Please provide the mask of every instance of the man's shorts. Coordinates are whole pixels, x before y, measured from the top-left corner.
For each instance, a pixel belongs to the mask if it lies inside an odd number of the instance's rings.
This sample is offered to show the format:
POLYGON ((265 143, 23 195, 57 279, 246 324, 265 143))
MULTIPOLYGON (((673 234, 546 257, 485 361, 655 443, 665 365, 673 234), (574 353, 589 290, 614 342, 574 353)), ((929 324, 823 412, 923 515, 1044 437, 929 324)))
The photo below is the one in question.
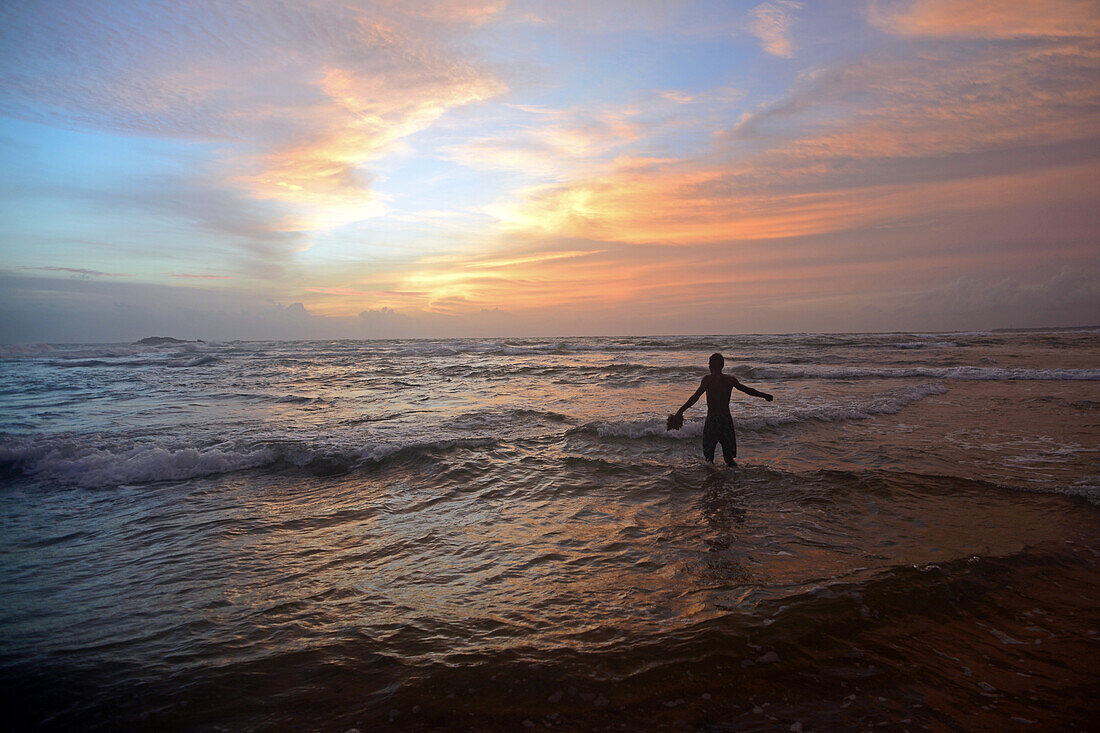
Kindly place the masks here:
POLYGON ((704 455, 707 461, 713 461, 716 447, 720 443, 723 449, 723 458, 727 464, 732 464, 737 452, 735 432, 732 417, 728 414, 708 415, 703 429, 703 445, 704 455))

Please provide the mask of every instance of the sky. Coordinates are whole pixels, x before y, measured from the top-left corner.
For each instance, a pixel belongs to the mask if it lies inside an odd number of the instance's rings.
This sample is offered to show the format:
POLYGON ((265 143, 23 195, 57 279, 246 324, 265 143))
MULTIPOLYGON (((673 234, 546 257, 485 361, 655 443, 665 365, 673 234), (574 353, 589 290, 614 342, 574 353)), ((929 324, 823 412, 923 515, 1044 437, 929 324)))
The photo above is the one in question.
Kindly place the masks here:
POLYGON ((0 342, 125 342, 153 334, 208 340, 977 330, 1100 324, 1100 4, 1090 0, 902 0, 699 2, 620 0, 175 0, 26 1, 0 4, 0 342))

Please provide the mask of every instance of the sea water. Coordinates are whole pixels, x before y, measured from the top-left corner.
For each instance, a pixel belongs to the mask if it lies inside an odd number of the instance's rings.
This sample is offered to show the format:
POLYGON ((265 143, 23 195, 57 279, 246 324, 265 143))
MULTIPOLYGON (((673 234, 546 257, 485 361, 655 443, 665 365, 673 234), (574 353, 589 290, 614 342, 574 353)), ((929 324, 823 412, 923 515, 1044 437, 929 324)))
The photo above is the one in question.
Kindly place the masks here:
POLYGON ((17 346, 0 349, 0 686, 14 725, 57 729, 762 730, 852 729, 880 725, 913 730, 1083 730, 1095 721, 1100 593, 1100 331, 207 343, 17 346), (725 353, 727 374, 776 396, 772 403, 733 392, 739 456, 734 468, 703 463, 700 442, 705 403, 689 410, 683 430, 667 433, 664 420, 694 392, 714 351, 725 353))

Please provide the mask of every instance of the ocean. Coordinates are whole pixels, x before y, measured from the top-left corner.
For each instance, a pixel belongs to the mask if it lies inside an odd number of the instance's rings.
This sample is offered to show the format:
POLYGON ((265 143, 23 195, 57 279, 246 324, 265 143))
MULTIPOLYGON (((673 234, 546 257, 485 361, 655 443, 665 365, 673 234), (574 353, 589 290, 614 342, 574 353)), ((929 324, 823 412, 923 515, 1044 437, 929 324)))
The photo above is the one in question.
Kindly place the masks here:
POLYGON ((1087 730, 1098 720, 1100 585, 1100 329, 1030 332, 766 335, 4 346, 0 348, 0 692, 12 730, 707 730, 1087 730), (733 392, 739 454, 735 467, 704 463, 700 446, 705 399, 687 413, 683 430, 666 432, 664 419, 694 392, 714 351, 725 353, 727 373, 776 397, 772 403, 733 392))

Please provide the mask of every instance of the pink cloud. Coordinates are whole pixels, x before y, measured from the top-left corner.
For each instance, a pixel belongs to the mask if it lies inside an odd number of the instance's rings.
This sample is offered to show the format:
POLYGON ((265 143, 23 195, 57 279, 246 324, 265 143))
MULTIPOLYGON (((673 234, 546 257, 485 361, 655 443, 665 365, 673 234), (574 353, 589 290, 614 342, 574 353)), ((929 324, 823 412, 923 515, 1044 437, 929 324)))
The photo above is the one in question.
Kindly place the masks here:
POLYGON ((892 33, 908 36, 965 36, 983 38, 1059 37, 1095 37, 1100 31, 1100 6, 1091 0, 968 0, 964 3, 953 0, 904 0, 900 2, 874 2, 870 7, 870 16, 873 22, 892 33))
POLYGON ((794 43, 791 37, 791 28, 795 19, 795 12, 802 8, 802 3, 791 0, 769 0, 749 10, 748 29, 760 39, 764 50, 770 54, 785 58, 794 58, 794 43))

